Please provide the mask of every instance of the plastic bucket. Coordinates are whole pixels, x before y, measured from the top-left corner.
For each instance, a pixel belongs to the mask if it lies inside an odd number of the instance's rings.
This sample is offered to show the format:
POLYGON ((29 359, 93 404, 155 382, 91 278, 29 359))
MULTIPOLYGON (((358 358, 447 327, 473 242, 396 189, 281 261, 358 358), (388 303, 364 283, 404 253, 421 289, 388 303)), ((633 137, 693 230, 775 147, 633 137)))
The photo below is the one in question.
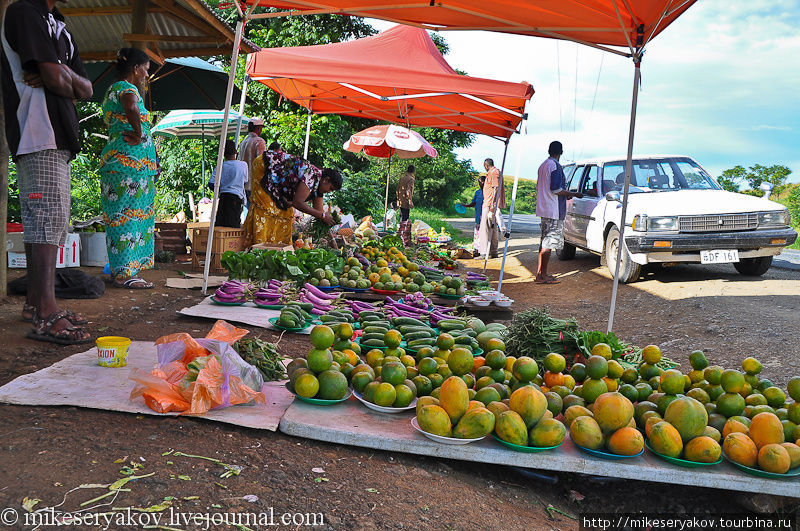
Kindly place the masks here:
POLYGON ((127 355, 128 349, 131 343, 131 339, 117 336, 105 336, 97 338, 96 342, 98 357, 98 365, 105 367, 122 367, 127 365, 127 355))

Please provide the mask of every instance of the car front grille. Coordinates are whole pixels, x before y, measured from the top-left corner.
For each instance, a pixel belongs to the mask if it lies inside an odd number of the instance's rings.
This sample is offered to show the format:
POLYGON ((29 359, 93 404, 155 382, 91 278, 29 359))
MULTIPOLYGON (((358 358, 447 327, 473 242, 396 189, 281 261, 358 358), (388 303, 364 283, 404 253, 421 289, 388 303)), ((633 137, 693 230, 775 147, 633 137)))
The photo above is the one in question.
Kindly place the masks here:
POLYGON ((752 230, 757 228, 758 224, 758 213, 747 213, 745 214, 731 214, 715 215, 693 216, 679 216, 679 228, 680 232, 710 232, 733 231, 752 230))

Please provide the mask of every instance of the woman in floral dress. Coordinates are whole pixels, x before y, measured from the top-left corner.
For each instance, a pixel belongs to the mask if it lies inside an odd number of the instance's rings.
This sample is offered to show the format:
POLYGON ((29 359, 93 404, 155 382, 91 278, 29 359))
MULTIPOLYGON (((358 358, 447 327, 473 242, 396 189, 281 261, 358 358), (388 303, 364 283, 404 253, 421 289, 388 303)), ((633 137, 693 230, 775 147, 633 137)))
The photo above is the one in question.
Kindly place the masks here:
POLYGON ((327 168, 321 170, 303 159, 284 152, 273 144, 268 150, 253 160, 251 174, 252 190, 250 206, 244 227, 249 241, 255 244, 291 244, 292 228, 294 209, 322 220, 329 225, 335 224, 331 215, 323 210, 323 194, 341 189, 342 178, 339 172, 333 169, 327 168))
POLYGON ((149 289, 154 285, 138 276, 139 271, 152 268, 154 264, 154 207, 155 191, 154 178, 160 171, 155 145, 150 133, 151 117, 144 105, 143 97, 150 61, 145 52, 134 48, 123 48, 118 52, 116 65, 118 80, 108 88, 102 106, 104 119, 109 131, 109 140, 101 155, 101 187, 108 254, 114 286, 133 289, 149 289))

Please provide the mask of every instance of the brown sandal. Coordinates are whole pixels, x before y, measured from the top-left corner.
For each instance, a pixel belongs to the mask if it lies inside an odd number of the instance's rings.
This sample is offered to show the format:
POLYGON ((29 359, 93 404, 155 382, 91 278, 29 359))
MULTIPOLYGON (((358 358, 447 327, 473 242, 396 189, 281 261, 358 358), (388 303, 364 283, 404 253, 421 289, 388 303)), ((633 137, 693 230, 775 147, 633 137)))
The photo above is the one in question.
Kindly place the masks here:
POLYGON ((34 328, 27 335, 27 337, 38 341, 49 342, 64 345, 73 345, 86 343, 91 341, 91 336, 79 327, 70 326, 62 330, 54 331, 53 327, 58 321, 63 320, 70 321, 67 317, 68 311, 60 310, 55 312, 46 319, 42 318, 36 310, 33 319, 34 328))
MULTIPOLYGON (((63 310, 66 314, 64 318, 74 325, 84 325, 88 324, 88 320, 87 320, 74 312, 70 310, 63 310)), ((26 318, 24 314, 26 312, 30 312, 32 316, 36 314, 37 308, 32 305, 28 305, 27 303, 23 305, 23 313, 22 318, 24 322, 32 322, 34 317, 26 318)))

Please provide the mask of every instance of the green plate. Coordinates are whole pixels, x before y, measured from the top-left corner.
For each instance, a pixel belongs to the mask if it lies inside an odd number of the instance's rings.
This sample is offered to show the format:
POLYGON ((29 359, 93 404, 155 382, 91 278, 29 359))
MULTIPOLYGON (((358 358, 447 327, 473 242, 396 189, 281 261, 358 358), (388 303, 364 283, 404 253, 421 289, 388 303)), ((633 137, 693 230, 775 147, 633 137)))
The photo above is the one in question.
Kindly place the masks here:
POLYGON ((563 441, 558 445, 550 447, 539 447, 525 446, 519 445, 505 441, 501 439, 494 433, 491 435, 499 442, 515 451, 525 453, 537 453, 549 450, 557 449, 559 447, 563 444, 563 441))
POLYGON ((455 300, 460 299, 464 296, 460 295, 453 295, 437 293, 432 294, 445 299, 455 300))
POLYGON ((471 352, 473 352, 473 357, 477 357, 483 355, 484 353, 484 352, 481 348, 477 348, 471 352))
POLYGON ((722 462, 722 456, 716 461, 711 463, 695 462, 683 459, 675 458, 664 455, 657 452, 649 445, 649 441, 645 438, 645 445, 648 450, 665 461, 681 466, 689 468, 697 468, 716 465, 722 462))
POLYGON ((219 301, 213 296, 211 296, 211 299, 214 304, 224 306, 241 306, 245 304, 245 302, 225 302, 219 301))
MULTIPOLYGON (((368 349, 378 349, 384 351, 389 348, 386 346, 373 346, 361 345, 361 337, 359 336, 355 342, 363 349, 361 350, 368 349)), ((406 347, 407 347, 406 341, 401 341, 399 348, 403 348, 404 350, 409 351, 406 347)))
POLYGON ((262 305, 255 303, 254 303, 256 307, 264 309, 275 310, 280 310, 285 306, 281 304, 277 305, 262 305))
POLYGON ((618 460, 637 457, 642 455, 644 451, 644 448, 638 453, 634 455, 622 455, 614 454, 597 450, 594 450, 575 444, 576 447, 585 452, 595 456, 610 460, 618 460))
POLYGON ((288 390, 299 400, 305 402, 316 405, 327 406, 334 405, 345 401, 349 399, 352 395, 352 391, 349 387, 347 394, 342 399, 336 400, 331 400, 312 398, 301 397, 289 389, 288 382, 285 385, 288 390))
POLYGON ((273 325, 276 329, 292 332, 299 332, 304 330, 310 326, 310 323, 306 322, 304 326, 300 327, 285 327, 281 325, 277 324, 279 317, 273 317, 268 319, 268 322, 273 325))
POLYGON ((722 455, 729 463, 751 475, 771 479, 785 479, 793 477, 800 476, 800 467, 797 467, 788 471, 784 474, 775 473, 749 467, 735 462, 729 458, 728 458, 723 451, 722 455))

